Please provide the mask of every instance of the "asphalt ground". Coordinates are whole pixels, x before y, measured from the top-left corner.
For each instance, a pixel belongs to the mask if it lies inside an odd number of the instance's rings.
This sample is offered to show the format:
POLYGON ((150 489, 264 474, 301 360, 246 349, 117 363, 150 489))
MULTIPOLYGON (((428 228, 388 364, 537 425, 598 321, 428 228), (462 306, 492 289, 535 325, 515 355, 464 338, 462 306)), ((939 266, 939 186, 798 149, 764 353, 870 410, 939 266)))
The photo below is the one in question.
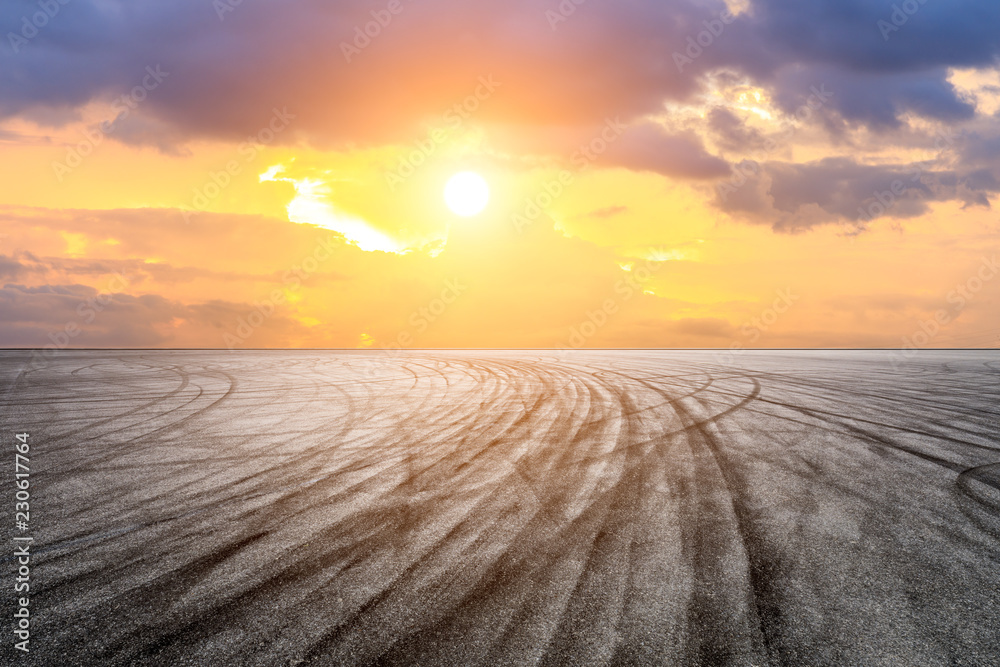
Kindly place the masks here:
POLYGON ((394 354, 372 351, 64 351, 39 365, 26 352, 0 351, 0 401, 5 539, 1 558, 3 626, 0 664, 97 665, 1000 665, 1000 352, 987 350, 898 353, 871 351, 760 351, 730 355, 709 351, 418 351, 394 354), (30 433, 31 636, 28 656, 14 649, 15 576, 14 433, 30 433))

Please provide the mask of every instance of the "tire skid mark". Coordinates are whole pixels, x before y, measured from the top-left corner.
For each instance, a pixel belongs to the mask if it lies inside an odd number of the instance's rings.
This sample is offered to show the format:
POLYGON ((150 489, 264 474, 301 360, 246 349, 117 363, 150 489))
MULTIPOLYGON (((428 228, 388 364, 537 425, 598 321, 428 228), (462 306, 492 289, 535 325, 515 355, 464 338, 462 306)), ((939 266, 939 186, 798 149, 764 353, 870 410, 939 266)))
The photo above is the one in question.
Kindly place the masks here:
MULTIPOLYGON (((562 359, 551 353, 410 351, 384 364, 371 352, 250 353, 223 364, 211 353, 127 355, 77 375, 82 379, 51 412, 88 404, 83 378, 102 380, 95 391, 108 391, 116 371, 130 375, 110 403, 126 397, 169 408, 195 392, 191 387, 166 400, 148 393, 155 382, 135 382, 140 364, 166 378, 168 366, 182 369, 206 396, 162 423, 150 418, 144 437, 129 440, 127 428, 75 450, 61 442, 52 466, 106 473, 149 459, 145 472, 154 488, 131 491, 119 526, 78 532, 38 556, 48 575, 40 594, 58 599, 50 641, 68 663, 177 664, 196 655, 199 664, 271 665, 306 660, 321 664, 795 664, 785 645, 782 586, 785 552, 772 553, 759 524, 768 518, 750 504, 746 457, 722 433, 749 415, 776 418, 773 438, 806 431, 844 434, 846 442, 934 451, 872 433, 895 406, 880 395, 897 380, 887 372, 865 394, 862 414, 826 415, 851 404, 834 375, 815 375, 816 383, 789 374, 738 370, 675 357, 593 352, 562 359), (263 431, 229 430, 227 419, 257 413, 268 417, 263 431), (114 607, 122 622, 110 628, 93 612, 114 607), (788 405, 771 395, 807 392, 803 405, 788 405), (229 402, 197 412, 206 402, 217 400, 229 377, 229 402)), ((954 441, 937 438, 947 422, 922 417, 911 429, 954 449, 957 479, 982 492, 975 451, 976 427, 951 430, 954 441)), ((94 357, 82 355, 37 380, 69 377, 94 357)), ((78 527, 97 527, 89 507, 80 505, 78 527)), ((103 407, 92 419, 119 426, 103 407)), ((956 363, 950 376, 963 382, 967 367, 956 363)), ((920 377, 940 379, 940 364, 920 377)), ((983 506, 964 496, 974 514, 983 506)))

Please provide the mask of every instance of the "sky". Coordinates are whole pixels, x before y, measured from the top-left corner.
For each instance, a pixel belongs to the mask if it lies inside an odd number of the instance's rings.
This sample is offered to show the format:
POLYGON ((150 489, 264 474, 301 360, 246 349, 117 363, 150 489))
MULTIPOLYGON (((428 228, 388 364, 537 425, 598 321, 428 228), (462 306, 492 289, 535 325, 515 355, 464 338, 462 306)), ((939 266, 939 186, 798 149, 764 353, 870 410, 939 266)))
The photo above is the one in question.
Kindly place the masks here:
POLYGON ((317 0, 19 0, 0 3, 0 347, 203 348, 323 347, 396 350, 453 347, 585 348, 711 347, 733 354, 760 347, 1000 347, 1000 223, 995 210, 1000 184, 1000 4, 993 0, 484 0, 383 0, 328 2, 317 0), (475 215, 455 214, 443 194, 452 175, 474 171, 489 187, 489 202, 475 215))

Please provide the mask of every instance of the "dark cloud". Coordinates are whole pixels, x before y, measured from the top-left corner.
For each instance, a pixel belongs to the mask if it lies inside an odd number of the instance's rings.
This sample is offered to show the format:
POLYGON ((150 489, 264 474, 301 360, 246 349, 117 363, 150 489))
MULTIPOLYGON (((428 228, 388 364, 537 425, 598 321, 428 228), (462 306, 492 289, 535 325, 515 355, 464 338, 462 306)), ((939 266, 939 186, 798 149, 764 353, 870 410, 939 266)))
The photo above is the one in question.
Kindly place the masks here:
POLYGON ((1000 50, 1000 33, 996 29, 1000 16, 1000 5, 990 0, 952 0, 948 2, 929 0, 775 0, 754 0, 752 12, 741 17, 740 23, 759 39, 758 45, 769 52, 790 57, 789 64, 822 65, 838 66, 847 71, 893 73, 923 71, 944 67, 992 67, 1000 50), (912 12, 894 16, 894 8, 904 6, 912 12), (884 30, 883 20, 897 28, 884 30))
POLYGON ((716 143, 723 149, 728 151, 747 152, 757 149, 764 145, 765 139, 759 131, 746 125, 742 119, 725 107, 716 107, 708 113, 708 127, 716 143))
POLYGON ((877 128, 892 128, 902 125, 901 117, 908 113, 927 118, 949 122, 968 120, 974 116, 973 104, 959 98, 954 86, 947 80, 948 72, 945 68, 897 73, 849 71, 829 65, 782 69, 772 79, 776 102, 787 114, 797 114, 821 88, 824 92, 823 109, 836 111, 846 122, 877 128))
POLYGON ((122 140, 157 143, 165 136, 156 127, 171 127, 178 137, 213 136, 239 140, 262 129, 277 106, 297 115, 295 126, 281 141, 307 137, 316 142, 367 143, 405 137, 475 91, 479 77, 492 75, 502 85, 476 113, 477 120, 547 124, 596 122, 616 114, 630 119, 659 109, 664 99, 683 99, 700 89, 700 74, 721 68, 742 72, 773 88, 786 109, 795 109, 797 96, 823 80, 838 91, 833 107, 857 123, 892 124, 907 112, 948 120, 965 118, 972 110, 943 79, 949 67, 993 67, 1000 49, 1000 4, 985 0, 915 3, 920 8, 885 40, 877 22, 891 19, 893 3, 855 0, 756 0, 749 12, 724 25, 717 20, 726 9, 721 0, 633 0, 579 5, 565 21, 555 23, 547 13, 560 5, 523 0, 458 3, 448 0, 409 2, 372 38, 358 37, 359 50, 347 57, 343 50, 384 6, 356 0, 340 2, 242 3, 220 17, 215 4, 197 0, 164 3, 145 0, 76 0, 66 4, 26 43, 10 43, 39 5, 27 1, 0 5, 0 29, 5 37, 0 53, 0 115, 27 114, 52 122, 69 118, 73 109, 95 98, 111 100, 141 84, 149 67, 161 66, 170 75, 141 102, 137 112, 150 120, 122 124, 122 140), (706 20, 717 30, 687 67, 679 68, 674 57, 705 29, 706 20))
POLYGON ((981 169, 972 171, 936 170, 929 165, 865 165, 848 158, 829 158, 805 164, 773 162, 760 165, 748 162, 736 167, 734 179, 719 183, 716 204, 728 212, 749 214, 747 219, 763 221, 780 230, 796 230, 833 222, 850 222, 861 228, 879 218, 911 218, 927 212, 933 201, 959 200, 968 205, 990 206, 988 196, 1000 191, 1000 184, 991 171, 981 169))
POLYGON ((17 279, 25 271, 25 267, 20 262, 13 258, 4 255, 0 255, 0 279, 7 279, 5 280, 17 279))
POLYGON ((973 132, 966 136, 961 143, 960 153, 963 163, 971 165, 995 165, 1000 166, 1000 134, 990 136, 977 132, 973 132))
MULTIPOLYGON (((578 4, 565 21, 552 19, 560 3, 514 0, 457 3, 452 0, 405 1, 384 27, 371 23, 386 4, 355 1, 242 2, 220 16, 215 3, 198 0, 72 0, 25 42, 11 41, 40 6, 26 1, 0 3, 0 117, 23 116, 54 126, 77 118, 81 105, 96 99, 117 103, 114 139, 182 154, 184 141, 207 137, 241 142, 260 135, 278 112, 294 116, 273 142, 303 141, 322 148, 409 142, 464 102, 476 106, 468 115, 477 122, 536 130, 524 136, 555 135, 567 128, 599 128, 612 117, 627 123, 663 111, 665 100, 697 101, 710 75, 749 80, 766 88, 781 111, 797 118, 805 107, 819 116, 827 129, 864 127, 875 131, 873 140, 887 142, 916 116, 950 127, 973 120, 976 108, 947 79, 953 67, 992 68, 1000 63, 1000 4, 992 0, 878 0, 754 0, 749 11, 723 23, 723 0, 636 0, 578 4), (127 114, 121 102, 147 80, 150 69, 167 73, 127 114), (817 105, 816 89, 830 91, 817 105), (679 67, 678 53, 690 60, 679 67), (376 36, 364 37, 366 24, 376 36)), ((730 211, 765 211, 770 205, 787 222, 809 205, 817 220, 858 220, 856 209, 898 175, 889 167, 846 166, 835 161, 817 165, 771 165, 726 202, 730 211)), ((708 153, 695 135, 669 133, 645 122, 627 132, 600 162, 677 178, 712 179, 729 173, 727 162, 708 153)), ((919 215, 931 200, 951 195, 969 205, 987 205, 996 188, 995 137, 969 144, 957 155, 969 163, 939 166, 936 183, 907 185, 889 216, 919 215)), ((706 121, 717 147, 742 154, 760 145, 761 137, 726 108, 715 108, 706 121)))
POLYGON ((706 152, 700 140, 694 135, 671 135, 664 132, 662 128, 651 123, 644 123, 628 130, 616 143, 612 144, 600 161, 604 164, 623 167, 636 171, 648 171, 671 177, 699 179, 717 178, 730 172, 728 162, 706 152))
POLYGON ((810 87, 824 83, 836 94, 828 104, 850 121, 876 127, 897 125, 905 113, 949 121, 971 118, 973 109, 946 80, 949 67, 995 67, 1000 50, 1000 3, 984 0, 873 2, 865 0, 754 0, 752 12, 740 16, 733 28, 737 38, 730 65, 755 77, 773 90, 775 98, 787 113, 796 111, 808 96, 810 87), (904 6, 911 13, 894 14, 895 8, 904 6))
MULTIPOLYGON (((343 49, 383 6, 366 2, 242 3, 220 21, 212 4, 199 0, 168 2, 73 0, 15 54, 8 43, 0 53, 0 114, 34 114, 38 108, 73 108, 97 97, 112 99, 141 84, 148 66, 160 66, 169 76, 139 105, 139 111, 182 129, 187 136, 208 135, 240 140, 264 127, 276 106, 296 115, 294 135, 320 142, 365 143, 406 137, 475 92, 481 77, 493 77, 501 86, 475 113, 478 120, 544 123, 598 122, 611 115, 635 116, 656 107, 665 96, 680 96, 695 90, 698 82, 677 71, 670 57, 671 45, 681 39, 684 25, 693 24, 706 11, 693 2, 589 4, 554 30, 545 14, 547 6, 531 1, 468 3, 434 0, 409 3, 367 44, 347 60, 343 49)), ((23 15, 36 7, 27 3, 5 3, 0 10, 2 31, 17 30, 23 15)))
MULTIPOLYGON (((250 318, 259 309, 254 305, 215 300, 203 303, 186 305, 155 294, 134 295, 114 290, 116 283, 109 283, 110 290, 102 291, 84 285, 51 285, 31 286, 7 284, 0 288, 0 339, 6 347, 42 348, 53 345, 60 348, 73 347, 128 348, 166 346, 179 343, 176 334, 196 332, 202 344, 227 347, 225 334, 244 338, 248 345, 273 341, 273 337, 301 331, 301 325, 280 313, 269 314, 254 327, 246 328, 250 318)), ((128 286, 124 280, 116 286, 128 286)))
POLYGON ((91 287, 80 285, 59 285, 27 286, 7 283, 0 291, 0 339, 9 347, 41 347, 48 345, 83 347, 129 347, 154 346, 166 342, 164 336, 156 331, 156 326, 170 321, 177 311, 176 307, 161 297, 151 296, 138 297, 117 293, 102 293, 91 287))

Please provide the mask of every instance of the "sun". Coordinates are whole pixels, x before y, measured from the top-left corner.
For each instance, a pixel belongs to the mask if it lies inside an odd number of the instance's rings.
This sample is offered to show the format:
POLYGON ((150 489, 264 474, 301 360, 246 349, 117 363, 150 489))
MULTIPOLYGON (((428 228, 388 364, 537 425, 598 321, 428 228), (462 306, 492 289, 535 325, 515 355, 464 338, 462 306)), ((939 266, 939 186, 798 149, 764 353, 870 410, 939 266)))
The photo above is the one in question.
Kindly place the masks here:
POLYGON ((449 209, 456 214, 465 217, 473 216, 484 210, 489 201, 490 193, 488 185, 480 174, 470 171, 465 171, 454 174, 448 181, 444 190, 444 199, 449 209))

